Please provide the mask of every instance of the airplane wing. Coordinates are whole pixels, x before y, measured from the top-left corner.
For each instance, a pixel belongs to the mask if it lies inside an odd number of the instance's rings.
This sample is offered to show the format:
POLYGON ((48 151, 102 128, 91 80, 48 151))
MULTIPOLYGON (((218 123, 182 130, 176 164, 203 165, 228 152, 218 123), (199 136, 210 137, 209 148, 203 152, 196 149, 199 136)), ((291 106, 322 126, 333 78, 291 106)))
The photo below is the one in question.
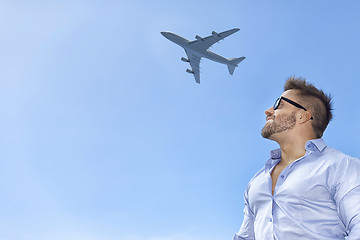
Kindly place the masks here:
POLYGON ((219 33, 217 33, 213 31, 211 36, 210 36, 203 38, 196 36, 196 40, 188 43, 196 47, 202 49, 200 50, 205 50, 212 46, 215 43, 231 35, 240 30, 239 28, 235 28, 233 29, 219 33))
POLYGON ((200 83, 200 69, 199 65, 200 65, 201 56, 200 56, 194 52, 185 50, 186 54, 187 54, 190 65, 192 69, 191 71, 186 71, 193 74, 197 83, 200 83))

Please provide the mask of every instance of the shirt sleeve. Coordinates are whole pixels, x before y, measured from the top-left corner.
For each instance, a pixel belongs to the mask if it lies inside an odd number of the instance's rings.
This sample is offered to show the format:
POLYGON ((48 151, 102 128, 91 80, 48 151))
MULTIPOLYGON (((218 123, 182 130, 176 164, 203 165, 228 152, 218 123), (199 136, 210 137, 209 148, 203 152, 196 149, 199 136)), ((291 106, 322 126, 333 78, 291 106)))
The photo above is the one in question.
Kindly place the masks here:
POLYGON ((338 214, 346 229, 348 236, 347 240, 352 240, 359 239, 360 233, 360 167, 360 159, 354 158, 346 158, 337 169, 339 174, 337 178, 336 191, 334 197, 337 206, 338 214))
POLYGON ((247 194, 247 190, 244 195, 245 206, 244 209, 244 219, 240 229, 239 232, 234 235, 233 240, 255 240, 254 229, 254 216, 249 206, 247 194))

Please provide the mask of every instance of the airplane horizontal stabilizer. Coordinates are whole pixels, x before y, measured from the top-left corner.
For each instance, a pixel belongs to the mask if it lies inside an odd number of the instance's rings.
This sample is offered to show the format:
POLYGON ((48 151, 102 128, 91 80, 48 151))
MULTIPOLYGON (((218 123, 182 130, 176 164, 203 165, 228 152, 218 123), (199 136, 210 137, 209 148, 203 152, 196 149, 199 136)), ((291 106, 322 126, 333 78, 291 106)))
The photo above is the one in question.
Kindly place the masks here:
POLYGON ((241 57, 239 58, 231 58, 229 59, 230 63, 226 66, 228 66, 229 73, 232 75, 233 75, 235 68, 235 66, 236 68, 238 64, 245 59, 245 57, 241 57))

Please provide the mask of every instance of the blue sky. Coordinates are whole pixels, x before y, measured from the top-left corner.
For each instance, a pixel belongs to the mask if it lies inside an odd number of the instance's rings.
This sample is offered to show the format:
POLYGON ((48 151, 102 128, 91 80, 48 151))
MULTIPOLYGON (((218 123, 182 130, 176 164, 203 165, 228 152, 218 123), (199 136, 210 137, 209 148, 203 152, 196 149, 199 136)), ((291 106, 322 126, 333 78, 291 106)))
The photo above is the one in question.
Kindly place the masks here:
POLYGON ((260 131, 265 122, 264 112, 282 92, 285 79, 293 75, 306 77, 311 83, 333 95, 335 115, 323 137, 328 144, 352 156, 360 156, 358 147, 360 108, 358 101, 360 85, 358 76, 360 48, 360 3, 356 1, 228 1, 211 3, 207 1, 80 1, 0 1, 1 54, 0 59, 0 120, 1 141, 0 148, 0 240, 7 240, 84 240, 203 240, 230 239, 241 225, 243 205, 242 195, 249 179, 261 168, 276 144, 261 137, 260 131), (226 57, 246 57, 231 77, 226 66, 204 59, 201 65, 201 85, 196 84, 192 76, 184 71, 190 67, 179 59, 185 56, 184 50, 161 36, 160 31, 171 31, 191 40, 197 35, 205 37, 213 31, 221 32, 233 28, 242 30, 211 47, 213 51, 226 57))

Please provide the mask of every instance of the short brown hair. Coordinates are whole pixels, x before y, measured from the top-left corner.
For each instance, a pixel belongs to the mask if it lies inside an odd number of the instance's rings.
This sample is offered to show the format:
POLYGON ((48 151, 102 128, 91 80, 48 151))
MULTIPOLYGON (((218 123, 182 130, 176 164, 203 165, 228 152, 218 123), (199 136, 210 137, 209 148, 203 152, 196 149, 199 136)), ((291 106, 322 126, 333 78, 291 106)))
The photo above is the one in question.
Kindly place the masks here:
POLYGON ((329 94, 325 94, 322 90, 317 89, 314 85, 307 82, 305 78, 301 77, 296 77, 294 76, 287 79, 284 87, 284 91, 292 89, 298 90, 298 95, 306 107, 312 113, 313 119, 312 126, 315 134, 318 138, 322 137, 323 133, 325 130, 328 124, 332 118, 332 103, 331 98, 332 98, 329 94))

